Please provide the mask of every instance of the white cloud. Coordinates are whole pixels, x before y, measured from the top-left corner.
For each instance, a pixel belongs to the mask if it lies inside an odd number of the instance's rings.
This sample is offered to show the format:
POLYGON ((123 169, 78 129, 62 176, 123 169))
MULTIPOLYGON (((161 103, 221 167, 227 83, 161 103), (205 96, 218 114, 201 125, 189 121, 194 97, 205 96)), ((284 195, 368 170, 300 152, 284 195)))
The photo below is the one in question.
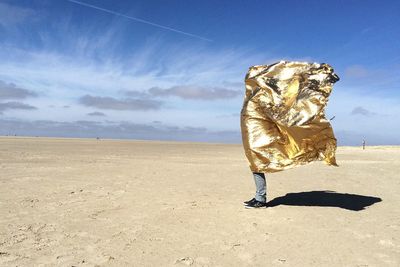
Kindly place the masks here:
POLYGON ((377 97, 372 94, 367 94, 363 91, 342 85, 338 82, 333 91, 328 104, 327 117, 336 116, 332 123, 335 132, 340 133, 339 138, 339 144, 361 143, 356 138, 366 138, 370 143, 379 144, 400 144, 400 139, 398 133, 400 130, 400 125, 397 121, 398 114, 400 114, 400 99, 387 96, 383 96, 377 97))
POLYGON ((17 87, 15 84, 11 83, 7 83, 3 81, 0 80, 0 99, 23 99, 29 97, 34 97, 38 95, 35 92, 31 91, 21 88, 17 87))
POLYGON ((128 98, 122 99, 118 99, 110 97, 102 97, 96 96, 86 95, 80 98, 80 103, 86 106, 100 108, 98 109, 119 110, 157 110, 162 106, 162 102, 160 101, 149 99, 134 99, 128 98))
MULTIPOLYGON (((234 113, 240 110, 242 102, 240 95, 244 90, 243 80, 250 63, 267 63, 262 55, 253 54, 239 49, 223 49, 216 51, 211 51, 204 47, 183 47, 179 44, 165 46, 162 40, 152 39, 151 43, 119 60, 112 53, 107 56, 103 54, 101 62, 92 56, 89 45, 77 45, 76 52, 67 53, 63 54, 48 50, 23 50, 13 47, 4 47, 0 51, 0 57, 5 58, 0 63, 0 78, 8 83, 14 82, 19 86, 36 92, 40 97, 28 101, 39 109, 35 112, 35 119, 46 120, 79 120, 82 115, 92 111, 86 107, 79 105, 79 99, 85 95, 108 97, 119 100, 133 91, 138 93, 131 98, 148 94, 148 89, 152 87, 182 89, 182 85, 189 84, 202 94, 211 92, 213 98, 224 95, 227 99, 215 100, 211 103, 190 103, 191 99, 163 99, 164 104, 164 110, 147 112, 133 111, 106 112, 109 119, 116 120, 126 120, 143 123, 148 121, 155 120, 181 125, 191 125, 195 127, 209 127, 214 130, 227 130, 238 129, 237 119, 228 120, 215 116, 222 113, 234 113), (66 105, 70 106, 67 114, 63 108, 55 108, 49 113, 48 105, 59 107, 66 105), (240 97, 230 98, 233 94, 240 97), (221 87, 225 90, 213 90, 221 87), (238 84, 243 84, 241 89, 238 84)), ((23 119, 34 119, 26 114, 15 111, 8 115, 23 119)), ((148 100, 156 100, 154 95, 150 95, 148 100)))
POLYGON ((37 108, 28 104, 23 103, 19 102, 11 101, 13 102, 10 102, 0 103, 0 114, 4 113, 3 112, 3 111, 10 110, 32 110, 37 109, 37 108))
POLYGON ((236 97, 242 94, 242 91, 228 89, 220 87, 204 87, 185 85, 175 86, 169 88, 165 88, 153 87, 148 90, 151 95, 163 97, 173 96, 179 97, 184 99, 201 100, 205 100, 228 99, 236 97))
POLYGON ((96 116, 103 117, 107 115, 102 112, 91 112, 86 114, 89 116, 96 116))
MULTIPOLYGON (((123 48, 119 41, 124 31, 119 28, 119 22, 114 22, 109 28, 99 29, 89 27, 82 30, 72 27, 67 20, 62 20, 55 26, 59 31, 38 33, 44 46, 39 49, 24 49, 0 43, 0 79, 8 84, 13 83, 20 87, 35 93, 38 97, 27 100, 27 104, 39 108, 30 114, 23 110, 7 110, 7 117, 34 121, 35 120, 64 121, 70 123, 84 119, 95 108, 106 107, 98 101, 86 106, 78 104, 81 97, 87 95, 119 101, 126 107, 135 103, 122 100, 128 95, 134 99, 160 100, 156 95, 173 95, 179 98, 163 98, 164 105, 162 110, 153 110, 111 109, 107 111, 107 119, 111 121, 124 121, 146 125, 153 121, 160 121, 165 124, 186 127, 206 128, 216 133, 224 130, 239 133, 239 116, 228 116, 240 112, 242 101, 240 95, 244 90, 243 80, 249 66, 272 63, 279 58, 240 48, 217 49, 201 45, 188 45, 180 43, 166 45, 161 38, 149 38, 141 47, 123 48), (160 88, 158 94, 148 95, 148 89, 153 87, 160 88), (216 101, 193 101, 193 98, 212 97, 216 101), (227 91, 220 91, 215 88, 222 88, 227 91), (68 111, 62 106, 69 106, 68 111)), ((393 84, 399 84, 398 70, 375 70, 359 65, 349 67, 334 88, 328 108, 328 117, 337 116, 332 123, 336 132, 343 133, 355 136, 368 135, 377 140, 398 140, 397 134, 400 130, 400 125, 393 122, 400 111, 399 99, 386 96, 382 92, 387 92, 393 84), (358 107, 363 107, 376 116, 355 116, 349 115, 358 107), (384 133, 385 138, 378 137, 380 133, 384 133)))

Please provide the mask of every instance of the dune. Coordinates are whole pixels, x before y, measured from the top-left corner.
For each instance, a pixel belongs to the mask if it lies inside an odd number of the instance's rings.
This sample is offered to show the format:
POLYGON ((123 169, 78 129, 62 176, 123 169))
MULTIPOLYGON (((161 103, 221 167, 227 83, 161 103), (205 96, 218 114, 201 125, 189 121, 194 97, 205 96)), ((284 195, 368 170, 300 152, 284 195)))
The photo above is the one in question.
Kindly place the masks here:
POLYGON ((267 175, 269 207, 261 209, 244 209, 242 202, 253 197, 254 189, 252 177, 241 145, 171 142, 81 139, 2 137, 0 143, 0 266, 400 266, 400 174, 400 147, 340 147, 337 153, 338 167, 331 167, 318 162, 286 171, 267 175))

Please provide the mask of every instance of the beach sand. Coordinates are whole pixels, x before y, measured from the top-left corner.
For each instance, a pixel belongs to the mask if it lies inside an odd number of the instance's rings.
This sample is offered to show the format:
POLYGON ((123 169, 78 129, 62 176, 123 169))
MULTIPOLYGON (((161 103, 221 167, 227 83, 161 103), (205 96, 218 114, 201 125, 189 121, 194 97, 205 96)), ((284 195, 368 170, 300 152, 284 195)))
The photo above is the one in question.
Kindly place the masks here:
POLYGON ((267 175, 269 200, 272 207, 261 209, 244 209, 242 202, 254 196, 253 180, 241 145, 109 140, 1 137, 0 142, 0 266, 277 266, 400 266, 400 147, 394 147, 339 147, 337 155, 339 167, 329 167, 320 162, 282 172, 267 175))

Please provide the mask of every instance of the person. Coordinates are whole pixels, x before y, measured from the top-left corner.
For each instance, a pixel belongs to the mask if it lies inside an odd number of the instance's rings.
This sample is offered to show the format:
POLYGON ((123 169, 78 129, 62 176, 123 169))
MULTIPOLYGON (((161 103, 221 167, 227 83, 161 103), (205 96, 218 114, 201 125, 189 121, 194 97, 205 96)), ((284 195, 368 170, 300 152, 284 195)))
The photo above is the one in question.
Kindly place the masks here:
POLYGON ((251 200, 247 201, 244 202, 246 208, 258 208, 265 207, 266 205, 266 180, 265 175, 266 174, 262 173, 253 172, 253 175, 256 188, 255 196, 251 200))
POLYGON ((326 117, 324 112, 333 84, 340 79, 329 64, 323 63, 293 62, 282 61, 269 65, 258 65, 250 67, 245 78, 246 89, 241 114, 241 129, 244 151, 255 182, 256 190, 255 197, 248 201, 243 202, 246 208, 256 208, 267 207, 267 190, 265 174, 282 171, 309 163, 316 160, 323 160, 328 165, 337 166, 335 155, 337 144, 330 121, 326 117))

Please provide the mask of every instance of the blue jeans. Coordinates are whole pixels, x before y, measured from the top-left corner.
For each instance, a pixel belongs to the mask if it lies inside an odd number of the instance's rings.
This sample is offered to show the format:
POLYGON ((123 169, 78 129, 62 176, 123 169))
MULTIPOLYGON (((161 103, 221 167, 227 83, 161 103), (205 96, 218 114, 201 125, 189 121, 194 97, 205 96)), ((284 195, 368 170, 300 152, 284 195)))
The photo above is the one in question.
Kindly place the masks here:
POLYGON ((256 189, 255 199, 258 201, 262 202, 266 202, 266 181, 264 173, 253 173, 254 181, 255 181, 256 189))

